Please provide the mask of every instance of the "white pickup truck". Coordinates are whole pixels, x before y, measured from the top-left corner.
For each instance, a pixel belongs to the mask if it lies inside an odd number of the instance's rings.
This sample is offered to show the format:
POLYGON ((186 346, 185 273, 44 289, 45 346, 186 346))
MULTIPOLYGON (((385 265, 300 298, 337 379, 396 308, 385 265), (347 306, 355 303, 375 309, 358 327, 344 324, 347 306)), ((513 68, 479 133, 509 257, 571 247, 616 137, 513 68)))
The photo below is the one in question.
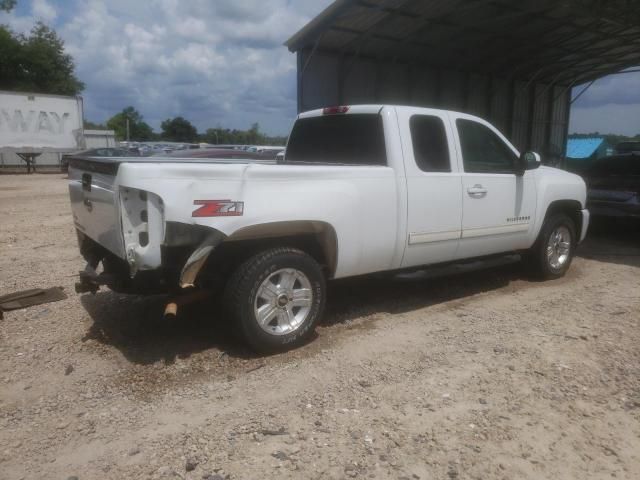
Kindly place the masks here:
POLYGON ((293 127, 284 159, 279 162, 156 158, 81 158, 70 161, 71 204, 81 252, 88 264, 76 289, 94 292, 103 284, 116 291, 137 294, 206 289, 222 290, 229 316, 250 346, 259 351, 273 351, 299 345, 308 338, 324 312, 327 280, 386 271, 394 271, 505 253, 520 252, 536 273, 545 278, 561 277, 569 268, 575 248, 585 236, 589 221, 584 180, 562 170, 540 166, 540 156, 529 151, 521 155, 497 129, 480 118, 450 111, 400 106, 363 105, 326 108, 301 114, 293 127))

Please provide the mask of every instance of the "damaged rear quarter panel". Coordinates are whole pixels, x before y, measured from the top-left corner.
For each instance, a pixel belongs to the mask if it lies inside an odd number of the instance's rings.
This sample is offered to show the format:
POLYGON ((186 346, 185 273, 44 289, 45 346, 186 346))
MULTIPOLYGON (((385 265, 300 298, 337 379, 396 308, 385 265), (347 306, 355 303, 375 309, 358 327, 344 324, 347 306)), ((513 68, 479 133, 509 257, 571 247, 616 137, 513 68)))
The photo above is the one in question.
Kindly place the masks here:
POLYGON ((191 163, 176 163, 142 164, 131 163, 121 165, 118 175, 120 185, 153 192, 163 198, 165 221, 204 226, 217 230, 230 240, 234 240, 234 235, 246 227, 287 222, 320 222, 330 225, 337 235, 338 257, 335 277, 359 274, 389 269, 392 265, 396 241, 397 207, 397 184, 394 171, 391 167, 367 166, 283 165, 191 163), (193 212, 201 207, 194 200, 226 200, 243 203, 242 215, 205 217, 192 217, 193 212))

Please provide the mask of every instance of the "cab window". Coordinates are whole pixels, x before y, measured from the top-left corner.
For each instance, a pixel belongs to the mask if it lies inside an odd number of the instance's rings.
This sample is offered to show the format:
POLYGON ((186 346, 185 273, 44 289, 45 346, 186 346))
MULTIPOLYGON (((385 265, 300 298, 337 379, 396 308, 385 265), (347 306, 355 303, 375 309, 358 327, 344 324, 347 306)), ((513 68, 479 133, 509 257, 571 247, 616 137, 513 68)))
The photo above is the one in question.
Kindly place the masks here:
POLYGON ((418 167, 425 172, 451 172, 449 149, 447 141, 447 137, 444 124, 441 118, 435 116, 421 115, 413 115, 410 120, 410 128, 414 153, 415 161, 418 167))
POLYGON ((457 119, 456 123, 458 130, 462 152, 464 168, 465 172, 474 173, 513 173, 516 159, 516 155, 498 135, 486 126, 474 121, 463 119, 457 119))
POLYGON ((349 114, 345 115, 326 115, 301 119, 295 123, 287 145, 285 159, 285 163, 340 164, 370 166, 382 166, 387 164, 386 151, 382 118, 379 114, 349 114))

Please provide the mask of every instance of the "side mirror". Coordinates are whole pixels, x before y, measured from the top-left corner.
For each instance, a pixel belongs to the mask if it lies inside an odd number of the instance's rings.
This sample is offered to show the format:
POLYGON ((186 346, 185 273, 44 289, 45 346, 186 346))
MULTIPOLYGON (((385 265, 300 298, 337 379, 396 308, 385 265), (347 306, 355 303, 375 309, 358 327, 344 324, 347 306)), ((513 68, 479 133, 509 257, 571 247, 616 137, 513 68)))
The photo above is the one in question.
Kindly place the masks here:
POLYGON ((541 158, 539 154, 535 152, 530 151, 526 151, 520 155, 516 163, 515 170, 516 175, 520 176, 524 174, 526 170, 531 170, 535 169, 539 167, 541 163, 541 158))

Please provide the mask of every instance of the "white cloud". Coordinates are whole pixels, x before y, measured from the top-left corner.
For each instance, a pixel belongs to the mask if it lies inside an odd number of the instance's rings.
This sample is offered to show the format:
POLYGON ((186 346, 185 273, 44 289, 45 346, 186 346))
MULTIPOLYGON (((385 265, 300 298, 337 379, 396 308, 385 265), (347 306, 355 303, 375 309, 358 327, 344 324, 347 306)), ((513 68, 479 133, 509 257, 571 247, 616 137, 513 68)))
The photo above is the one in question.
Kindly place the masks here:
MULTIPOLYGON (((570 132, 587 133, 593 132, 622 134, 632 136, 640 133, 640 72, 613 75, 597 80, 571 107, 570 132)), ((573 94, 575 98, 586 85, 574 88, 573 94)))
POLYGON ((625 105, 615 104, 608 104, 592 107, 578 107, 571 110, 570 133, 592 133, 597 131, 603 134, 611 133, 632 136, 640 134, 640 104, 629 104, 625 105))
POLYGON ((37 19, 41 20, 46 23, 50 23, 54 21, 57 16, 57 12, 55 8, 49 3, 45 0, 34 0, 32 6, 33 16, 37 19))
POLYGON ((57 27, 76 63, 78 75, 87 87, 84 93, 86 117, 94 121, 103 121, 127 105, 134 105, 156 129, 164 118, 180 115, 189 119, 201 129, 218 125, 245 129, 256 120, 270 133, 287 133, 296 111, 295 80, 295 57, 281 44, 332 1, 248 0, 194 0, 187 2, 175 0, 151 0, 147 2, 82 0, 75 0, 67 7, 68 19, 57 27))
MULTIPOLYGON (((634 104, 640 104, 640 72, 624 73, 613 75, 596 80, 593 84, 579 100, 575 104, 586 108, 587 107, 599 106, 609 104, 619 104, 623 105, 634 104)), ((573 89, 576 96, 584 86, 573 89)), ((638 70, 636 67, 629 70, 638 70)))
MULTIPOLYGON (((65 41, 66 49, 74 58, 78 77, 87 85, 84 95, 85 117, 93 121, 104 121, 128 105, 136 107, 156 130, 165 118, 180 115, 191 120, 200 130, 217 125, 233 128, 245 128, 257 120, 268 133, 287 133, 296 112, 296 59, 281 44, 333 0, 20 0, 14 12, 0 15, 0 23, 8 23, 16 32, 28 32, 38 18, 52 25, 65 41)), ((640 129, 640 74, 628 74, 598 81, 573 107, 570 130, 637 133, 640 129)))

